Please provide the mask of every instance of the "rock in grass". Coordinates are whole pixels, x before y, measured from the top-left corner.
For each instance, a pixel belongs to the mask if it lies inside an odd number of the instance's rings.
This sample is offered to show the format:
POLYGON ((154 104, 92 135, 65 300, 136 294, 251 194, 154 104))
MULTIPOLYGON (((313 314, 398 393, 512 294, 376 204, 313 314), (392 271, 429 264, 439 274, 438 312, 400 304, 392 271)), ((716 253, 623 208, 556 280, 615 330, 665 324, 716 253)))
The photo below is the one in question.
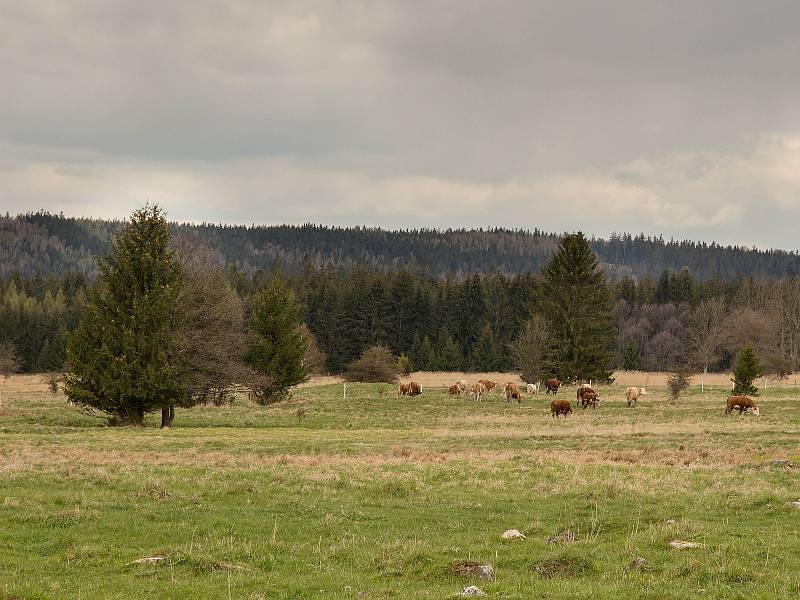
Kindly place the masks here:
POLYGON ((486 594, 476 586, 468 586, 463 589, 460 596, 465 597, 470 597, 485 596, 486 594))
POLYGON ((451 572, 455 575, 462 577, 475 577, 483 581, 489 581, 494 579, 494 572, 492 564, 481 564, 475 561, 455 561, 451 566, 451 572))
POLYGON ((788 469, 794 468, 794 464, 791 461, 782 459, 775 459, 770 461, 767 461, 766 466, 769 466, 779 468, 790 468, 788 469))
POLYGON ((548 538, 547 541, 548 544, 557 544, 561 543, 566 544, 573 544, 576 540, 576 536, 572 531, 566 530, 559 534, 548 538))
POLYGON ((642 557, 635 557, 632 562, 630 566, 631 569, 640 570, 646 570, 647 566, 647 560, 642 557))
POLYGON ((800 509, 800 500, 796 501, 790 502, 790 505, 796 508, 800 509))
POLYGON ((682 541, 678 540, 674 540, 669 542, 669 546, 675 549, 684 549, 701 548, 705 545, 698 543, 694 542, 682 541))
POLYGON ((155 564, 166 559, 161 556, 151 556, 149 557, 145 557, 132 561, 131 565, 132 564, 155 564))
POLYGON ((527 537, 518 530, 514 529, 510 529, 502 533, 501 536, 504 539, 524 539, 527 537))

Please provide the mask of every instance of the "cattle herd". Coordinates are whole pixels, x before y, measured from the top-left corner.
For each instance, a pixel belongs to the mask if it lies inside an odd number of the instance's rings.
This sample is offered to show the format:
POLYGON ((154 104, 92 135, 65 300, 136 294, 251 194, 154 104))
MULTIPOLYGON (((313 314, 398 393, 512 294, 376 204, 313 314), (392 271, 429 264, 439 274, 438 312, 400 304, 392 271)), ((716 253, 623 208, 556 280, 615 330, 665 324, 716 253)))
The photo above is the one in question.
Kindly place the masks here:
MULTIPOLYGON (((522 393, 518 384, 511 382, 506 382, 500 386, 495 382, 484 378, 470 385, 466 380, 462 379, 449 387, 448 391, 451 396, 460 396, 465 395, 478 401, 486 394, 497 388, 510 404, 514 399, 521 404, 522 393)), ((761 413, 751 398, 739 395, 732 395, 727 400, 725 414, 729 414, 738 409, 740 415, 750 413, 757 416, 761 413)), ((578 385, 576 393, 576 405, 584 409, 590 407, 595 409, 600 405, 601 397, 588 383, 578 385)), ((543 382, 527 383, 524 389, 528 395, 539 394, 543 384, 546 393, 556 395, 562 386, 562 381, 556 378, 551 378, 543 382)), ((551 416, 555 418, 561 415, 565 417, 573 413, 572 406, 569 400, 555 399, 551 402, 551 416)), ((422 394, 422 386, 417 382, 399 383, 398 396, 416 396, 422 394)), ((628 407, 636 407, 639 398, 647 393, 644 387, 629 387, 624 391, 628 407)))

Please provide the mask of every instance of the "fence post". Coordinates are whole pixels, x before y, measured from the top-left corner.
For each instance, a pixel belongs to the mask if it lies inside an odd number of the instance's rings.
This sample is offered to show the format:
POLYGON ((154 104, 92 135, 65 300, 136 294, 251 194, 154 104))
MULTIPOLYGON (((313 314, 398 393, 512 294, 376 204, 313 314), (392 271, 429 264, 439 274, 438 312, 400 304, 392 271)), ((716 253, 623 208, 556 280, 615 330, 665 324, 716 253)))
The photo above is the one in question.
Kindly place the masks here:
POLYGON ((343 400, 346 400, 346 385, 347 381, 343 382, 343 400))

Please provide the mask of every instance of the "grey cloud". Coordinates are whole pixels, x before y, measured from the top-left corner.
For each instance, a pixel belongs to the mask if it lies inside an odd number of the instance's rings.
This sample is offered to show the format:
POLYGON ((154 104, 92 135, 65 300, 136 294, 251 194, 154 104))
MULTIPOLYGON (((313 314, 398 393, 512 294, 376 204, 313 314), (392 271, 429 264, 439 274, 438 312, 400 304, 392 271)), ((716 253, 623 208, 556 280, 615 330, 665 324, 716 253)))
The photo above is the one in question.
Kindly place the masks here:
POLYGON ((129 2, 24 3, 0 0, 0 186, 5 210, 47 209, 119 217, 144 200, 161 201, 175 218, 269 222, 316 220, 342 224, 362 222, 388 226, 520 225, 562 230, 584 217, 598 234, 628 230, 796 247, 782 215, 793 214, 799 183, 793 176, 800 95, 800 5, 794 2, 498 2, 129 2))

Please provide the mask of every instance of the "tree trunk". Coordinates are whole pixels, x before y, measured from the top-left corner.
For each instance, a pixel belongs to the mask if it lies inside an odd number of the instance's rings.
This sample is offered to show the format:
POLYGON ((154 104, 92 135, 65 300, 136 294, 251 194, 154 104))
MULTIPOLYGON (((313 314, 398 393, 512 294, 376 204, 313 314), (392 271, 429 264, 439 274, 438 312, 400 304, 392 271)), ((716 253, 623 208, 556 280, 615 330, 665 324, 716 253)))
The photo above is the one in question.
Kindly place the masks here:
POLYGON ((174 407, 171 403, 169 406, 162 408, 161 428, 170 428, 174 419, 175 413, 174 407))

